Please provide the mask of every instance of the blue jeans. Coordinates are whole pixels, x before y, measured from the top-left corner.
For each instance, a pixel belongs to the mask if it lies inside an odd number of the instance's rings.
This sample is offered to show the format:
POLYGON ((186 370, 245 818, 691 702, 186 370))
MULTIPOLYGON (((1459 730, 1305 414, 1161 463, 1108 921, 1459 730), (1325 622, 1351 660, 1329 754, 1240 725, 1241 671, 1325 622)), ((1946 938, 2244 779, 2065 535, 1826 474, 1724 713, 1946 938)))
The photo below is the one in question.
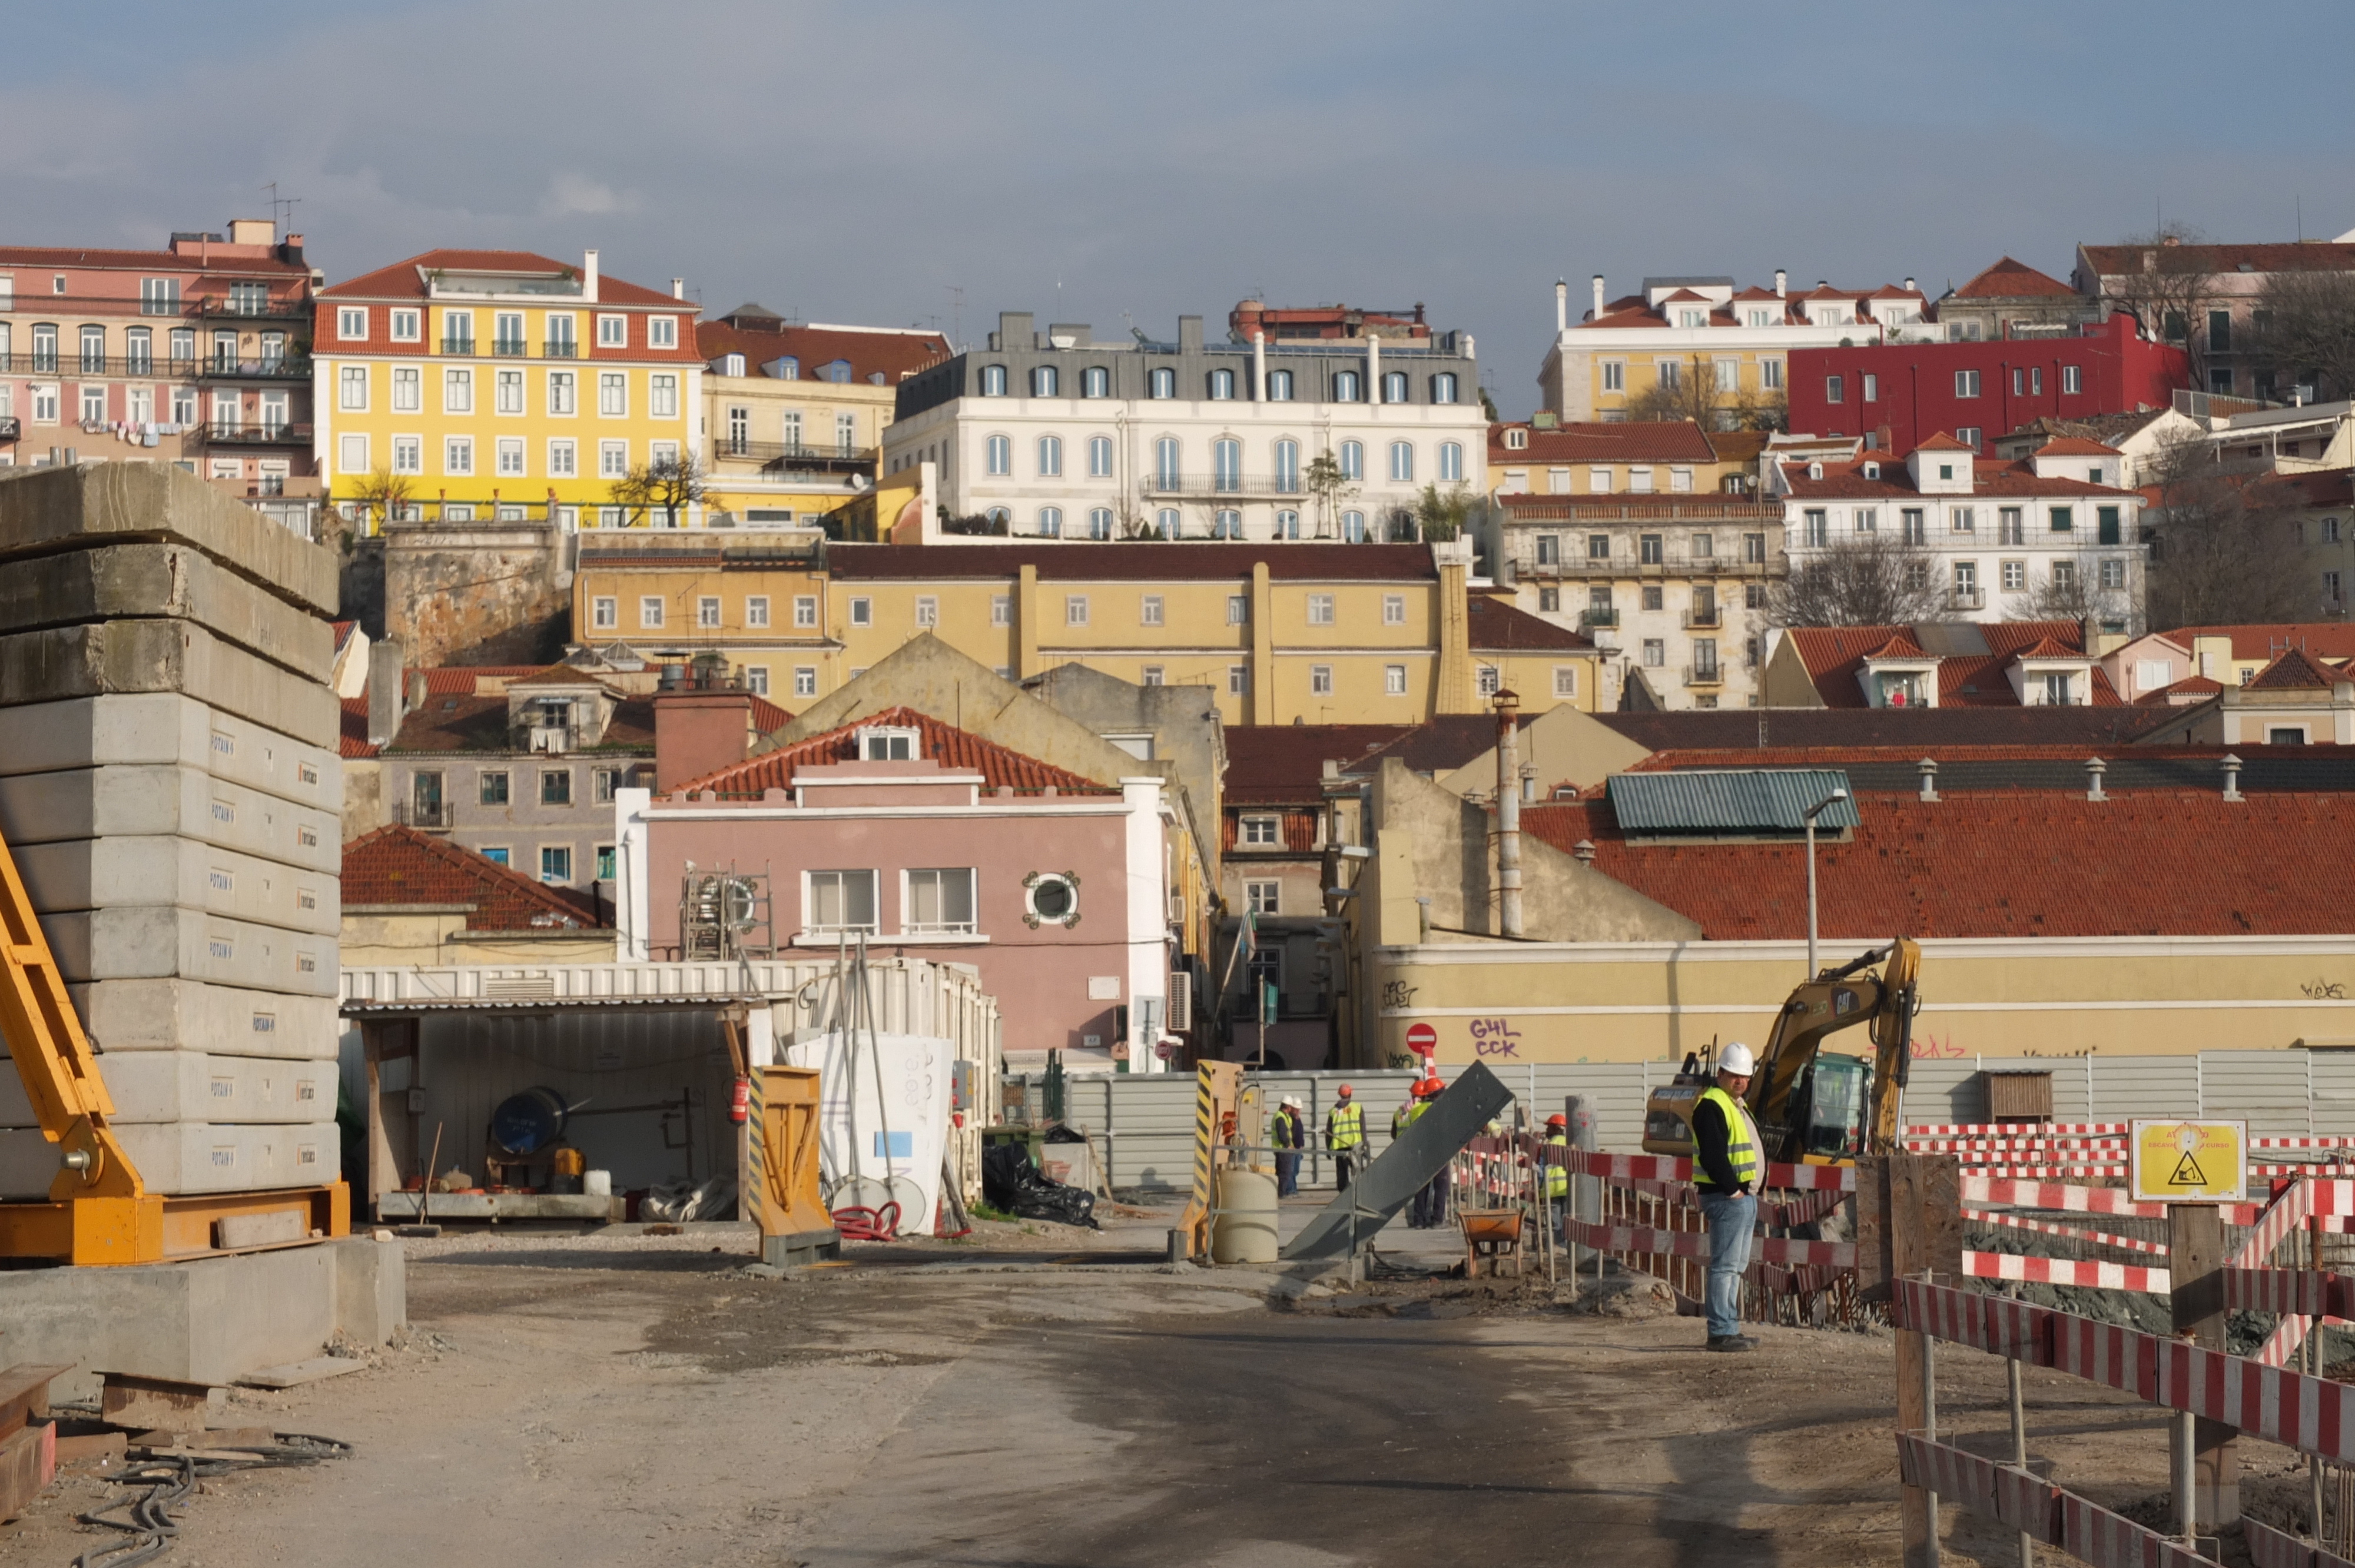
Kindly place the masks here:
POLYGON ((1278 1152, 1275 1157, 1280 1197, 1298 1195, 1298 1172, 1302 1158, 1298 1152, 1278 1152))
POLYGON ((1756 1194, 1732 1195, 1702 1193, 1699 1202, 1708 1228, 1710 1247, 1705 1301, 1709 1335, 1713 1339, 1737 1336, 1740 1332, 1741 1282, 1749 1263, 1757 1210, 1756 1194))

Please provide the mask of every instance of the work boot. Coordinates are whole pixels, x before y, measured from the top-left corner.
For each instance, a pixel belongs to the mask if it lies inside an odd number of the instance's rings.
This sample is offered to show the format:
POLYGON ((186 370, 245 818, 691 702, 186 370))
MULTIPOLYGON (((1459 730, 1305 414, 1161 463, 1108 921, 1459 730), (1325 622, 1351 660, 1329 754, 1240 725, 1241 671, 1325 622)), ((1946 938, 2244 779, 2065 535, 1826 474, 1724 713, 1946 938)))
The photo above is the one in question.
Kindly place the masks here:
POLYGON ((1713 1352, 1741 1352, 1753 1351, 1757 1349, 1758 1342, 1755 1339, 1736 1334, 1730 1336, 1710 1336, 1705 1349, 1713 1352))

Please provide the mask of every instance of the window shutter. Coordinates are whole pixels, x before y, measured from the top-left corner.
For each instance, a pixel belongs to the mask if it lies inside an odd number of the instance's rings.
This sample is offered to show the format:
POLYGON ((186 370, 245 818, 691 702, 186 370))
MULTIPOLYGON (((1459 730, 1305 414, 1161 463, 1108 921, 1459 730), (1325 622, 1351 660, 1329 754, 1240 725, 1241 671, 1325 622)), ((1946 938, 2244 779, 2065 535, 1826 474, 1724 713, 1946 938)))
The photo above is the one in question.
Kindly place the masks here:
POLYGON ((1186 1033, 1193 1029, 1193 988, 1194 977, 1190 971, 1172 971, 1168 980, 1167 1027, 1173 1033, 1186 1033))

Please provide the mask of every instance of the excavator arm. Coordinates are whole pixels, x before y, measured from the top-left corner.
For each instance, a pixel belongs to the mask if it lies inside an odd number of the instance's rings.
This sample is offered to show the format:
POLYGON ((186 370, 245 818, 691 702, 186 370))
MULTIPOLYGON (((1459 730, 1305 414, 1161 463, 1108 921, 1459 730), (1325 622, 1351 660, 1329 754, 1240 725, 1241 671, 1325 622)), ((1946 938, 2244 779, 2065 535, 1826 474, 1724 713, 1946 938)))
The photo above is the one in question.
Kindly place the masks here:
POLYGON ((1895 1145, 1899 1095, 1910 1065, 1910 1027, 1916 1005, 1920 954, 1917 943, 1901 937, 1836 969, 1827 969, 1796 987, 1779 1013, 1748 1093, 1749 1106, 1771 1160, 1796 1160, 1806 1107, 1802 1093, 1826 1038, 1859 1024, 1868 1024, 1876 1049, 1870 1101, 1864 1125, 1866 1153, 1886 1153, 1895 1145))

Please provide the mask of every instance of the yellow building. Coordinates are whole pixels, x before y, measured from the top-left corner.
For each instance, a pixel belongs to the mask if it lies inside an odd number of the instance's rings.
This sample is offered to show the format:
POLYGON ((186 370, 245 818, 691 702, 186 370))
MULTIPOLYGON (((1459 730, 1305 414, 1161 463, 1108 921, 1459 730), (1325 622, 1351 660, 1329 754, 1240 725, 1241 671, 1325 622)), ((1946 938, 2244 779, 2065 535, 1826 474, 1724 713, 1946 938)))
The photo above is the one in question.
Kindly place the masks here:
POLYGON ((709 468, 705 503, 710 522, 762 526, 808 525, 872 487, 884 429, 893 420, 900 382, 951 355, 945 338, 931 331, 791 323, 758 304, 749 303, 695 330, 705 364, 702 418, 709 468))
POLYGON ((793 710, 829 694, 912 638, 928 631, 1008 679, 1021 680, 1065 663, 1081 663, 1136 684, 1209 686, 1225 724, 1415 723, 1439 714, 1480 712, 1497 690, 1510 685, 1529 711, 1595 703, 1597 651, 1589 640, 1473 588, 1468 546, 1104 544, 1077 550, 1062 545, 911 546, 807 543, 795 554, 700 531, 664 536, 659 552, 631 537, 585 538, 573 587, 575 639, 598 645, 622 641, 652 660, 716 650, 745 672, 748 685, 793 710))
POLYGON ((675 280, 669 294, 601 275, 595 250, 578 267, 524 251, 433 250, 321 291, 314 336, 314 449, 331 496, 348 515, 446 522, 554 520, 566 525, 619 526, 651 520, 615 503, 614 483, 633 471, 698 461, 702 362, 694 334, 696 313, 675 280))

